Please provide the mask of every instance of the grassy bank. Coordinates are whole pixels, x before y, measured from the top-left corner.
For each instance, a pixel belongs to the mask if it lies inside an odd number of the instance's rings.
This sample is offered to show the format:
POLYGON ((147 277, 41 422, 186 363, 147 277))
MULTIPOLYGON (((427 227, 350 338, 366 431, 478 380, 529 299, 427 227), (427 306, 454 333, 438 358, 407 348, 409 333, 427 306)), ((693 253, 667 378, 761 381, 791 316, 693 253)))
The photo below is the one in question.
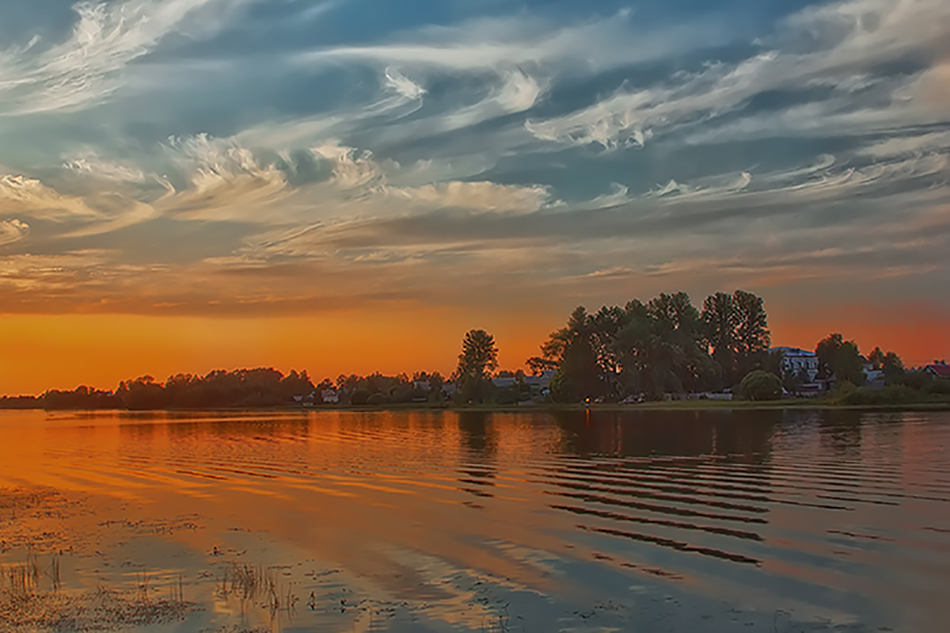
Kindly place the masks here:
POLYGON ((416 403, 372 405, 326 405, 310 408, 296 406, 197 409, 177 408, 145 410, 110 409, 45 409, 37 407, 6 410, 45 410, 49 412, 86 411, 116 412, 133 414, 166 413, 227 413, 250 412, 273 413, 336 412, 370 413, 375 412, 493 412, 497 413, 579 411, 594 411, 615 412, 630 411, 777 410, 811 409, 830 410, 889 411, 950 411, 950 399, 891 404, 851 404, 826 398, 813 398, 755 402, 740 400, 729 401, 711 400, 662 401, 631 404, 607 403, 592 404, 524 403, 517 405, 481 404, 463 405, 427 403, 416 403))

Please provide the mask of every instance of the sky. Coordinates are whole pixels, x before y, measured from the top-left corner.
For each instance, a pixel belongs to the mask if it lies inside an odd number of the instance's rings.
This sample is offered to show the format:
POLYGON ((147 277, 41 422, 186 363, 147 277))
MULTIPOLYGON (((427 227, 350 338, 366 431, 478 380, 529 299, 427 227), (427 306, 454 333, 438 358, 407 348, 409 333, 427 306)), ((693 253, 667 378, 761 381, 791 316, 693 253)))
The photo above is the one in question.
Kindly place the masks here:
POLYGON ((312 376, 433 369, 451 373, 464 331, 482 327, 496 335, 502 367, 519 368, 577 304, 596 308, 685 289, 698 307, 711 292, 742 288, 764 297, 775 344, 809 347, 836 330, 868 350, 877 345, 896 351, 912 365, 950 356, 950 5, 946 0, 645 0, 641 2, 453 0, 0 0, 0 393, 30 393, 85 384, 111 389, 123 378, 261 365, 309 370, 312 376))

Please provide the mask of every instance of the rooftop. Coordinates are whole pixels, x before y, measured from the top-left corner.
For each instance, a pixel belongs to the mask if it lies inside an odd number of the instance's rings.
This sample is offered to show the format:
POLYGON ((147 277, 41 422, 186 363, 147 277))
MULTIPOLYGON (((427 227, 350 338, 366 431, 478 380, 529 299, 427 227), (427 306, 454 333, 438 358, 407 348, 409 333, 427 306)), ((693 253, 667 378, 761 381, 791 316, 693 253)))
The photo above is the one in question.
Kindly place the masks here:
POLYGON ((950 365, 941 362, 926 366, 925 370, 943 378, 950 378, 950 365))

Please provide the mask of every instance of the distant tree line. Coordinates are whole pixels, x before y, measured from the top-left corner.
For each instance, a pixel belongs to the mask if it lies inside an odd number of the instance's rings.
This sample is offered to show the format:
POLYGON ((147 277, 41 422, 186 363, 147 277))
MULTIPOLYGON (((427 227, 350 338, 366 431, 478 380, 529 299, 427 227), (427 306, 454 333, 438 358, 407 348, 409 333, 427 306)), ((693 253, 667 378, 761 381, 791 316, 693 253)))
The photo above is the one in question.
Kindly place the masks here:
MULTIPOLYGON (((122 382, 114 392, 81 387, 71 391, 50 390, 40 396, 0 397, 0 409, 121 409, 134 410, 248 408, 337 405, 368 406, 415 403, 493 404, 508 405, 539 398, 556 402, 658 400, 671 394, 706 393, 729 390, 736 396, 752 400, 771 400, 794 392, 813 379, 805 369, 790 373, 780 352, 770 351, 771 338, 764 301, 753 293, 738 290, 731 294, 718 292, 706 298, 700 311, 685 292, 663 293, 645 303, 635 299, 622 306, 605 306, 592 315, 582 306, 574 310, 563 327, 550 334, 537 356, 525 361, 534 375, 498 370, 498 349, 493 335, 475 328, 464 335, 456 369, 448 380, 439 373, 344 375, 315 384, 305 372, 284 374, 272 368, 214 371, 206 375, 177 374, 160 383, 150 376, 122 382)), ((818 366, 817 381, 834 387, 830 400, 847 404, 903 404, 950 396, 950 381, 934 379, 921 371, 908 371, 897 354, 876 348, 865 358, 856 344, 837 332, 819 341, 815 350, 818 366), (884 388, 862 387, 870 370, 884 376, 884 388)))
POLYGON ((121 382, 115 392, 93 389, 83 386, 71 391, 50 390, 38 397, 3 398, 0 402, 1 408, 29 408, 103 410, 107 409, 152 410, 180 408, 198 409, 221 408, 253 408, 283 405, 294 401, 294 396, 304 396, 314 392, 314 386, 305 372, 298 374, 295 370, 286 376, 271 367, 247 370, 228 371, 214 371, 204 376, 180 374, 171 377, 162 383, 149 376, 121 382))
POLYGON ((841 333, 833 333, 819 342, 816 348, 819 366, 819 379, 833 380, 834 389, 828 396, 832 402, 851 405, 897 405, 947 400, 950 395, 950 380, 942 379, 930 375, 924 371, 907 369, 899 356, 893 352, 885 352, 877 346, 866 357, 862 355, 856 341, 846 341, 841 333), (866 385, 866 369, 882 373, 884 381, 883 387, 866 385))

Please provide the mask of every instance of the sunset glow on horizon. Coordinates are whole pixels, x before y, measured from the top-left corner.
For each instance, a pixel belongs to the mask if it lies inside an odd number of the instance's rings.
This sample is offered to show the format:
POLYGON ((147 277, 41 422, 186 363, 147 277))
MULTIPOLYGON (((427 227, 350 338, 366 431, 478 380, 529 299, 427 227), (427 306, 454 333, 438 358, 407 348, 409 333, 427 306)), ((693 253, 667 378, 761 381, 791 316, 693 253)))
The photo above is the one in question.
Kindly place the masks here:
POLYGON ((112 390, 124 379, 253 367, 306 370, 314 380, 351 373, 452 372, 465 331, 481 327, 496 336, 502 369, 518 370, 578 304, 591 310, 683 289, 698 308, 709 293, 745 289, 764 298, 774 344, 808 348, 833 331, 857 341, 864 354, 876 346, 899 353, 909 367, 950 357, 950 8, 945 0, 643 2, 633 7, 618 0, 493 3, 409 1, 396 3, 302 0, 42 0, 0 9, 0 394, 33 394, 85 385, 112 390))
MULTIPOLYGON (((538 348, 550 332, 563 325, 565 314, 546 314, 546 320, 529 315, 521 321, 495 317, 472 318, 446 311, 408 311, 382 314, 349 313, 312 317, 242 319, 113 315, 99 316, 5 316, 8 329, 0 334, 4 354, 0 362, 0 383, 8 395, 40 394, 48 389, 71 389, 83 385, 112 391, 121 381, 149 375, 161 381, 177 373, 205 374, 218 369, 273 367, 285 373, 306 370, 315 382, 345 374, 440 372, 447 377, 454 369, 462 335, 471 327, 487 328, 499 343, 499 367, 510 370, 525 369, 525 359, 538 354, 538 348)), ((944 357, 933 351, 950 347, 945 320, 938 317, 909 318, 902 322, 869 319, 854 321, 845 314, 832 318, 821 316, 813 320, 772 318, 773 343, 814 349, 816 342, 833 331, 841 331, 867 352, 876 346, 899 352, 909 366, 919 366, 944 357)))

